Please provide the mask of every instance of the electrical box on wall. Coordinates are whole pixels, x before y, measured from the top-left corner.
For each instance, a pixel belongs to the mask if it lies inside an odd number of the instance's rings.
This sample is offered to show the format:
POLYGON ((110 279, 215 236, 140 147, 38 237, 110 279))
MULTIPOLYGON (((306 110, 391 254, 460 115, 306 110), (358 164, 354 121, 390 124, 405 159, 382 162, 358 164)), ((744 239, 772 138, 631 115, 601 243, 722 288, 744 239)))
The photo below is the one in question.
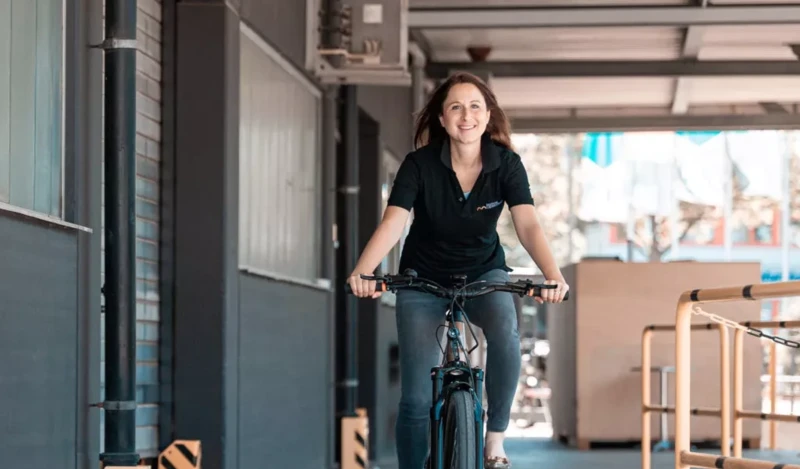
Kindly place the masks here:
POLYGON ((408 0, 333 0, 330 11, 320 8, 318 33, 319 40, 314 63, 314 72, 323 82, 349 84, 365 84, 395 86, 410 86, 410 76, 407 63, 408 47, 408 0), (328 44, 320 38, 325 38, 326 33, 332 33, 336 39, 335 44, 328 44))

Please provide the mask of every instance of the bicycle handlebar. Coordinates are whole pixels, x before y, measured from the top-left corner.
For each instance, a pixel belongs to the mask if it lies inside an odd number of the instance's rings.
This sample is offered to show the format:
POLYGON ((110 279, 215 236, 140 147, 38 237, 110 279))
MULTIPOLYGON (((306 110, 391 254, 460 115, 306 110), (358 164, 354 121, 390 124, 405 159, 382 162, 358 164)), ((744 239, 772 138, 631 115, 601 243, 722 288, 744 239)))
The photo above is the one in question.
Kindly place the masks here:
MULTIPOLYGON (((416 273, 412 271, 402 275, 392 275, 376 276, 360 275, 363 280, 376 280, 376 291, 390 291, 394 292, 400 289, 412 289, 430 293, 443 298, 453 299, 457 297, 464 299, 473 298, 497 291, 514 293, 520 296, 536 296, 541 297, 541 291, 545 289, 556 289, 556 285, 534 283, 528 280, 521 280, 514 282, 478 282, 461 287, 446 288, 428 280, 417 278, 416 273)), ((344 287, 347 294, 352 294, 352 290, 348 282, 344 287)), ((564 295, 564 301, 569 299, 569 291, 564 295)))

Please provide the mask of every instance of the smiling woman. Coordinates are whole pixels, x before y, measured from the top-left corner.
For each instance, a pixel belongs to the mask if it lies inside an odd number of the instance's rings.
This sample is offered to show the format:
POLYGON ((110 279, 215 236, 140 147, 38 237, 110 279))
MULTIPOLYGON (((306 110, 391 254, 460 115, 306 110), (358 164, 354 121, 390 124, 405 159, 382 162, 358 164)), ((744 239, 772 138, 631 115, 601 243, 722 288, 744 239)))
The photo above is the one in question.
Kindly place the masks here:
MULTIPOLYGON (((517 235, 550 284, 558 288, 543 291, 539 302, 561 302, 569 288, 555 262, 537 217, 526 172, 519 155, 511 148, 509 122, 491 90, 476 76, 464 72, 452 76, 437 89, 418 116, 415 137, 417 149, 405 157, 396 174, 383 219, 366 246, 348 281, 355 296, 377 298, 375 282, 362 279, 361 274, 371 275, 402 235, 412 209, 414 216, 401 256, 399 270, 413 269, 423 278, 451 287, 455 276, 466 276, 467 281, 509 281, 509 270, 497 231, 497 222, 505 204, 509 206, 517 235)), ((422 469, 428 450, 428 418, 432 400, 429 371, 437 364, 440 344, 429 335, 437 329, 447 305, 429 293, 402 290, 397 293, 396 304, 401 380, 401 398, 396 431, 399 469, 422 469)), ((469 320, 483 330, 488 344, 487 379, 488 415, 484 467, 491 469, 502 469, 510 466, 502 444, 520 371, 520 348, 515 306, 510 293, 494 292, 465 305, 469 320)))
POLYGON ((419 113, 414 141, 419 148, 433 141, 443 140, 447 137, 462 139, 456 129, 461 119, 469 115, 471 120, 465 120, 464 124, 470 124, 477 126, 471 136, 464 136, 469 141, 474 141, 486 131, 492 140, 511 150, 510 131, 510 123, 504 112, 500 107, 495 96, 485 83, 477 76, 467 73, 458 73, 453 75, 434 92, 426 106, 419 113), (448 127, 446 122, 454 123, 448 127))

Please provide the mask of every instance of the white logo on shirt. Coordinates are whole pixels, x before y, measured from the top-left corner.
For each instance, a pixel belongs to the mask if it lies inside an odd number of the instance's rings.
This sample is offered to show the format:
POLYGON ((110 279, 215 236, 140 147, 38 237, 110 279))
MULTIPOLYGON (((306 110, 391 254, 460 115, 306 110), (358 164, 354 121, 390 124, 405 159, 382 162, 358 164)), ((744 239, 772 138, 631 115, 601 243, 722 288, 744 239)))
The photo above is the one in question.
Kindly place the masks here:
POLYGON ((503 204, 503 201, 495 201, 486 204, 477 208, 477 211, 488 210, 494 208, 503 204))

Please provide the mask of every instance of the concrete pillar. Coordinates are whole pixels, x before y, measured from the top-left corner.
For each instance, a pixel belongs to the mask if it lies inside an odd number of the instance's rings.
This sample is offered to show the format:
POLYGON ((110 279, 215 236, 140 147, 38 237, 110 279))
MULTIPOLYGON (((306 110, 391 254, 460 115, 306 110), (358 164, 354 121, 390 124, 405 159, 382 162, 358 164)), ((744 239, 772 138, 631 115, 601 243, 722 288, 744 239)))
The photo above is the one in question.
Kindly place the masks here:
POLYGON ((174 369, 172 387, 174 429, 175 439, 199 439, 203 445, 203 467, 234 469, 239 467, 238 402, 239 298, 238 247, 240 22, 237 12, 224 0, 199 2, 177 2, 176 14, 176 62, 174 107, 175 117, 175 166, 174 309, 174 333, 172 337, 174 349, 174 369))

